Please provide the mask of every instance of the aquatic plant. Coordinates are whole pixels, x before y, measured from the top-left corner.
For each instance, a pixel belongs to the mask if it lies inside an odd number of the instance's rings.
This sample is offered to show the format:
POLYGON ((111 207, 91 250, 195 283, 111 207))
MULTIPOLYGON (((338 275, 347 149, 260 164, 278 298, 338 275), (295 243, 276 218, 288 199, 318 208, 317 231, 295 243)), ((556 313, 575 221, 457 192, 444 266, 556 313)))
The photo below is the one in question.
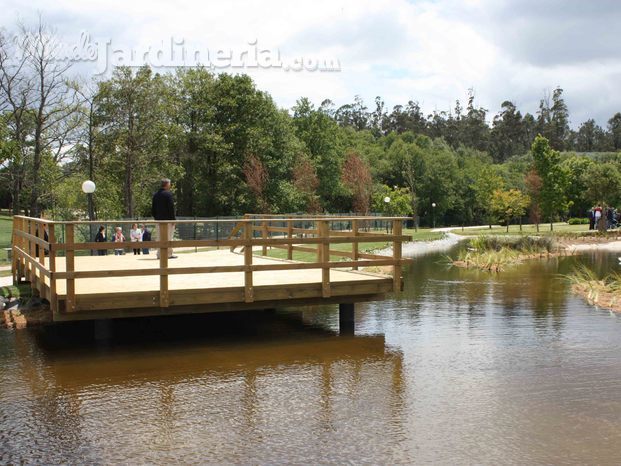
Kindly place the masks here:
POLYGON ((530 236, 509 237, 505 236, 480 236, 470 239, 468 248, 460 252, 457 259, 451 260, 453 265, 464 267, 474 267, 491 271, 499 271, 510 265, 520 262, 524 259, 543 255, 547 255, 559 250, 553 238, 548 237, 530 236))

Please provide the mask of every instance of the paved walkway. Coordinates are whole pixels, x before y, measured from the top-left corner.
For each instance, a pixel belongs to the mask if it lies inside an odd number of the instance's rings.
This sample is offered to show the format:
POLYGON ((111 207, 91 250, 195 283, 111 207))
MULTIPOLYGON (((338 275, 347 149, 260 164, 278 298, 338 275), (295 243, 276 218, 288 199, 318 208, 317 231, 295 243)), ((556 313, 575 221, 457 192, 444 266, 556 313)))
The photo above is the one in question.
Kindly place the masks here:
MULTIPOLYGON (((477 226, 464 226, 466 227, 457 226, 447 227, 435 228, 430 231, 434 232, 448 232, 465 229, 480 229, 489 228, 489 225, 479 225, 477 226)), ((501 226, 499 225, 492 225, 492 228, 499 227, 501 226)))

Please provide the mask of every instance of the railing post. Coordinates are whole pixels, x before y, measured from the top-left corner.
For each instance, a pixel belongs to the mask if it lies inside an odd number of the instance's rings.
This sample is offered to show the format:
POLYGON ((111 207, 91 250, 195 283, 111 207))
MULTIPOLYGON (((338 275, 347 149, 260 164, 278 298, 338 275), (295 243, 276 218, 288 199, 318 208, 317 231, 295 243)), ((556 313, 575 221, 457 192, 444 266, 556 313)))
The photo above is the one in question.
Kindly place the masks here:
POLYGON ((13 219, 12 240, 11 246, 12 244, 12 261, 11 259, 12 268, 13 282, 15 286, 19 282, 17 263, 17 255, 15 249, 17 244, 17 240, 18 236, 17 236, 16 232, 18 228, 18 220, 14 215, 13 219))
POLYGON ((50 281, 50 305, 52 313, 58 312, 57 294, 56 281, 55 275, 56 269, 56 262, 55 231, 54 224, 50 223, 48 229, 48 241, 50 245, 49 252, 49 259, 50 281))
MULTIPOLYGON (((287 223, 287 236, 289 240, 293 240, 293 222, 294 221, 290 220, 287 223)), ((289 260, 293 260, 293 245, 294 244, 290 243, 287 246, 287 259, 289 260)))
POLYGON ((159 249, 160 269, 160 307, 164 308, 169 306, 169 279, 168 272, 169 250, 169 243, 168 245, 170 223, 165 222, 159 224, 159 242, 166 244, 162 248, 161 244, 159 249))
MULTIPOLYGON (((393 259, 395 262, 393 266, 393 292, 401 292, 402 282, 401 274, 402 272, 401 262, 402 256, 402 243, 400 239, 393 240, 393 259)), ((393 235, 398 236, 402 236, 402 220, 393 220, 393 235)))
POLYGON ((330 260, 330 254, 329 250, 330 246, 330 239, 329 222, 325 220, 319 220, 318 225, 319 237, 321 242, 318 247, 322 273, 322 297, 330 297, 331 293, 330 286, 330 269, 327 264, 330 260))
MULTIPOLYGON (((352 260, 354 261, 358 261, 359 257, 359 243, 355 241, 352 245, 352 260)), ((354 237, 358 237, 359 235, 359 226, 358 221, 359 220, 356 219, 352 220, 352 232, 354 237)), ((354 270, 358 270, 358 266, 356 265, 351 268, 354 270)))
MULTIPOLYGON (((26 278, 25 258, 20 253, 18 264, 18 269, 19 278, 18 282, 21 282, 21 280, 26 278)), ((17 238, 17 244, 22 251, 26 252, 26 240, 22 237, 17 238)), ((22 219, 18 219, 19 230, 24 233, 26 229, 26 222, 24 218, 20 218, 22 219)))
MULTIPOLYGON (((38 286, 40 297, 45 298, 44 292, 45 286, 43 273, 39 270, 39 281, 38 286)), ((39 263, 45 268, 45 247, 40 245, 39 244, 38 251, 38 255, 39 263)), ((45 224, 40 224, 40 226, 37 230, 38 234, 36 235, 41 239, 45 240, 45 224)), ((49 240, 49 233, 48 235, 48 242, 49 240)))
MULTIPOLYGON (((31 259, 28 259, 29 271, 29 275, 30 287, 34 290, 36 286, 36 270, 33 263, 31 259)), ((29 238, 28 241, 28 253, 33 259, 36 258, 36 243, 29 238)), ((36 236, 35 234, 36 232, 34 227, 35 223, 29 220, 28 223, 28 233, 31 235, 36 236)))
MULTIPOLYGON (((67 247, 65 260, 66 262, 66 272, 71 275, 75 270, 75 252, 73 248, 74 242, 74 225, 69 223, 65 225, 65 242, 67 247)), ((66 280, 66 312, 72 312, 76 310, 75 279, 70 275, 66 280)))
MULTIPOLYGON (((264 240, 268 238, 268 230, 267 221, 263 221, 261 224, 262 239, 264 239, 264 240)), ((262 254, 263 256, 267 256, 267 244, 262 245, 262 254)))
POLYGON ((248 268, 252 265, 253 255, 252 245, 253 231, 253 225, 252 221, 247 221, 244 225, 244 238, 247 242, 244 248, 244 264, 245 268, 244 275, 244 296, 245 302, 254 302, 253 277, 252 269, 248 268))

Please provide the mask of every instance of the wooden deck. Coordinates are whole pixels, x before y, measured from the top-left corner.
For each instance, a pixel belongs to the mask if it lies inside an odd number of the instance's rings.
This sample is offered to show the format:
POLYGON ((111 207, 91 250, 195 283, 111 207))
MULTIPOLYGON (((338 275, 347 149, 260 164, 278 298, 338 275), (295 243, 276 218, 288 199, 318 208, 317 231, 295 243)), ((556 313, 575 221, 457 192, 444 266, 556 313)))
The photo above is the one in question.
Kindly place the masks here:
MULTIPOLYGON (((115 255, 76 256, 74 251, 94 249, 112 249, 121 245, 110 243, 75 242, 76 222, 53 222, 16 216, 14 223, 14 275, 16 282, 25 279, 50 303, 53 320, 60 321, 257 309, 313 304, 346 303, 382 299, 386 293, 401 289, 401 242, 409 237, 401 236, 401 219, 391 219, 394 231, 391 235, 365 233, 358 231, 359 218, 352 218, 353 231, 335 231, 330 228, 330 221, 343 223, 343 219, 304 218, 305 228, 294 227, 301 219, 248 219, 237 224, 227 239, 202 239, 166 241, 152 241, 140 245, 158 248, 162 253, 159 259, 153 250, 150 255, 115 255), (290 258, 293 251, 317 251, 317 262, 307 263, 266 257, 268 247, 287 249, 290 258), (393 243, 393 257, 358 253, 358 243, 381 241, 380 238, 393 243), (203 252, 178 253, 175 259, 167 259, 168 247, 214 247, 225 248, 203 252), (359 270, 369 266, 391 266, 394 276, 369 273, 359 270), (329 244, 353 242, 352 252, 332 251, 329 244), (50 230, 48 241, 42 238, 43 225, 50 230), (62 228, 64 241, 55 241, 62 228), (334 254, 343 257, 342 261, 330 260, 334 254), (309 222, 317 224, 313 229, 308 227, 309 222)), ((161 222, 165 230, 171 223, 161 222)), ((202 220, 204 225, 215 220, 202 220)))

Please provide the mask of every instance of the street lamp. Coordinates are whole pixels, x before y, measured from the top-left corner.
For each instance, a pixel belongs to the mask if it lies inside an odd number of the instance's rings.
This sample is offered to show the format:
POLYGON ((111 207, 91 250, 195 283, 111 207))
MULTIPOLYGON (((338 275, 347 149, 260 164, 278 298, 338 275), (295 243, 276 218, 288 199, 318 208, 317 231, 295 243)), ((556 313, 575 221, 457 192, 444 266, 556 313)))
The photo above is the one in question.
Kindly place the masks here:
MULTIPOLYGON (((385 207, 386 205, 385 210, 386 214, 389 214, 389 206, 391 199, 389 196, 384 197, 385 207)), ((387 233, 389 232, 388 221, 386 224, 386 231, 387 233)))
POLYGON ((94 220, 94 211, 92 195, 95 192, 96 186, 94 182, 90 180, 87 180, 82 183, 82 191, 87 194, 88 202, 88 210, 89 220, 94 220))
POLYGON ((432 213, 433 223, 433 227, 434 229, 436 225, 435 222, 435 210, 436 204, 434 201, 432 204, 432 213))
MULTIPOLYGON (((94 214, 93 193, 95 192, 96 186, 94 182, 90 180, 87 180, 82 183, 82 191, 87 195, 88 205, 88 213, 89 221, 93 221, 95 216, 94 214)), ((89 225, 89 241, 93 241, 93 225, 91 222, 89 225)), ((91 250, 91 255, 95 255, 95 252, 91 250)))

